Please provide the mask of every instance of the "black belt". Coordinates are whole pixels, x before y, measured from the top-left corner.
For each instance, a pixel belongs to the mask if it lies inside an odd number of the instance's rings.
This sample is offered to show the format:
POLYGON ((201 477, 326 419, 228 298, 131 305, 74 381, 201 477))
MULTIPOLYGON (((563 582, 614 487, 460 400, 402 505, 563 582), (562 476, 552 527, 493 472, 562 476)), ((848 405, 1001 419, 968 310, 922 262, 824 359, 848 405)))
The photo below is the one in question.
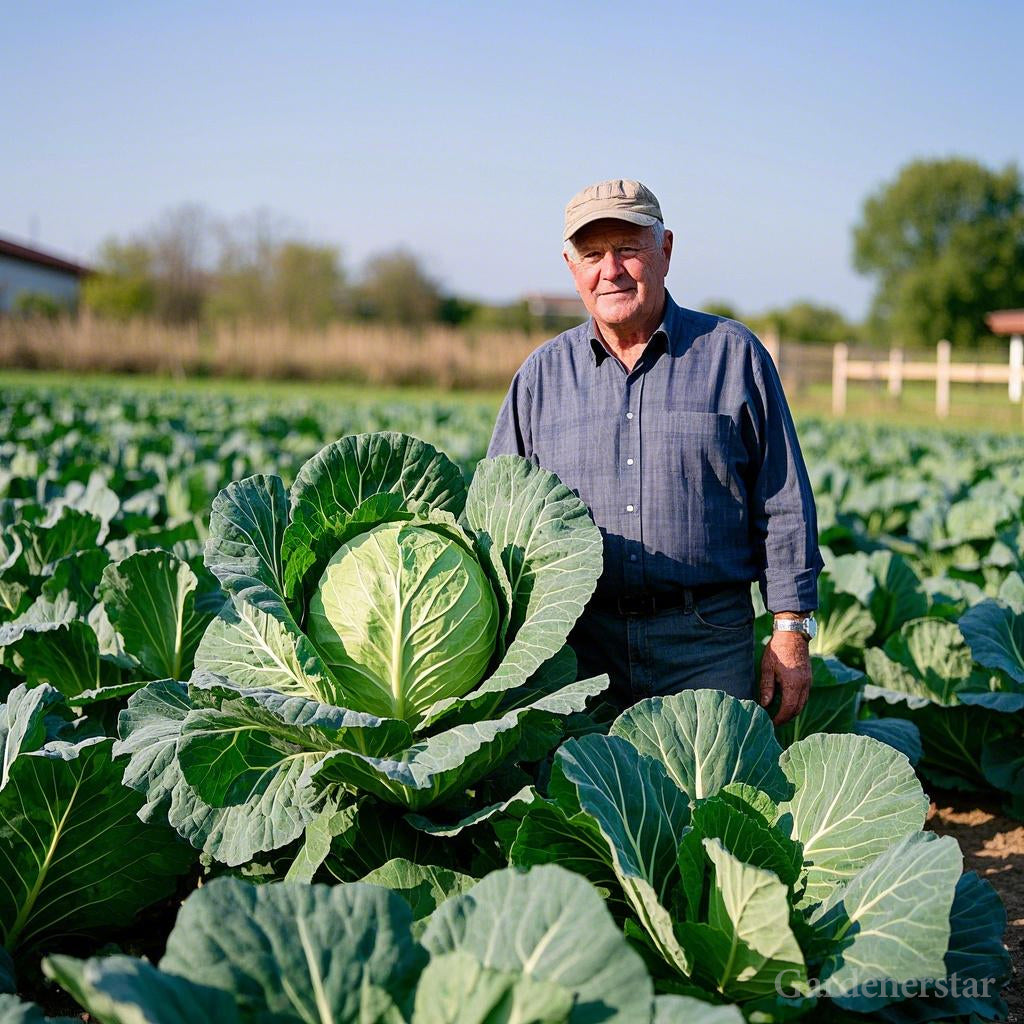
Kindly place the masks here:
POLYGON ((640 593, 621 595, 616 598, 593 598, 588 606, 599 611, 627 617, 636 617, 649 616, 666 611, 682 609, 688 613, 693 610, 694 602, 708 596, 740 588, 729 584, 702 585, 667 594, 640 593))

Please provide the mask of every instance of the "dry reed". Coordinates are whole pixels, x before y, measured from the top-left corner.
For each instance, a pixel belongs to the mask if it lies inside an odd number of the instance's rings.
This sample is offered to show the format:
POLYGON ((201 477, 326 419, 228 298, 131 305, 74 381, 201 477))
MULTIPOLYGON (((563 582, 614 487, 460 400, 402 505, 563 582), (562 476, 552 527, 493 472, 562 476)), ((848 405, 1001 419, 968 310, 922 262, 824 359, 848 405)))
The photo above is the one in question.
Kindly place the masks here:
MULTIPOLYGON (((151 321, 111 322, 86 314, 70 320, 0 318, 0 367, 50 369, 74 372, 149 373, 182 377, 281 378, 309 380, 345 380, 377 385, 415 385, 472 389, 503 389, 529 353, 545 340, 546 335, 515 332, 479 332, 435 326, 414 330, 388 326, 339 323, 320 329, 304 330, 281 324, 232 324, 167 326, 151 321)), ((794 395, 808 385, 831 381, 832 346, 784 343, 776 351, 786 392, 794 395)))
POLYGON ((149 321, 110 322, 86 314, 74 319, 44 320, 0 319, 0 367, 31 368, 84 372, 152 373, 184 377, 199 376, 347 380, 379 385, 432 385, 447 388, 504 388, 525 358, 545 337, 511 332, 478 333, 435 326, 416 331, 375 325, 335 324, 320 330, 302 330, 285 325, 168 326, 149 321))

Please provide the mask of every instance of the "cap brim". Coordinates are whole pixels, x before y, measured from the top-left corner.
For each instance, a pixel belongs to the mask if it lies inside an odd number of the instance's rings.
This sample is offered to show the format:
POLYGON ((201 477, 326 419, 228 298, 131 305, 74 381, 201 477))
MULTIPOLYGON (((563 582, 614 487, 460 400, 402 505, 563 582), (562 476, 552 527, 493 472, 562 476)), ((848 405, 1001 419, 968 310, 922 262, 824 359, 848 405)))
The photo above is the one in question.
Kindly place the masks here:
POLYGON ((660 222, 659 218, 651 215, 637 213, 630 211, 603 210, 585 214, 574 220, 566 226, 563 241, 567 241, 583 227, 590 223, 600 220, 622 220, 638 226, 648 227, 660 222))

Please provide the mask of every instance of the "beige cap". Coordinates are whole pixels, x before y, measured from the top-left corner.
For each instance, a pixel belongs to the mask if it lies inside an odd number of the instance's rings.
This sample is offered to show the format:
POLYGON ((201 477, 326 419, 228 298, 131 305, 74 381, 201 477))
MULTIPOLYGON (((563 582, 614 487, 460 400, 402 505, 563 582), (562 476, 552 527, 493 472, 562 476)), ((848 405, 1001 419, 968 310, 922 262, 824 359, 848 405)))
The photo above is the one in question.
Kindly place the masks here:
POLYGON ((650 226, 657 222, 663 222, 660 205, 655 195, 639 181, 624 179, 613 179, 589 186, 572 198, 566 207, 563 240, 567 241, 584 225, 600 219, 618 219, 642 226, 650 226))

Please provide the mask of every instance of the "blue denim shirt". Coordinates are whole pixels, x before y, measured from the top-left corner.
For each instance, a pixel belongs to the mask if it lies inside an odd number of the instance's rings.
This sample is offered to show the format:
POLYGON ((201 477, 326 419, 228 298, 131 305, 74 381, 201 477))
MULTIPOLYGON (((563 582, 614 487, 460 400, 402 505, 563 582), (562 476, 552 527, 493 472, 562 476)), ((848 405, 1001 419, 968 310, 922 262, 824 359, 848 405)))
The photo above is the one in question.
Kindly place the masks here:
POLYGON ((515 375, 496 422, 487 455, 513 453, 527 457, 555 474, 585 502, 604 537, 604 570, 596 592, 601 599, 634 594, 677 595, 685 587, 758 581, 768 609, 800 611, 817 608, 817 577, 823 563, 818 548, 815 506, 796 432, 774 363, 761 343, 746 327, 732 320, 679 307, 668 295, 662 321, 631 373, 604 347, 591 320, 558 336, 533 352, 515 375))

